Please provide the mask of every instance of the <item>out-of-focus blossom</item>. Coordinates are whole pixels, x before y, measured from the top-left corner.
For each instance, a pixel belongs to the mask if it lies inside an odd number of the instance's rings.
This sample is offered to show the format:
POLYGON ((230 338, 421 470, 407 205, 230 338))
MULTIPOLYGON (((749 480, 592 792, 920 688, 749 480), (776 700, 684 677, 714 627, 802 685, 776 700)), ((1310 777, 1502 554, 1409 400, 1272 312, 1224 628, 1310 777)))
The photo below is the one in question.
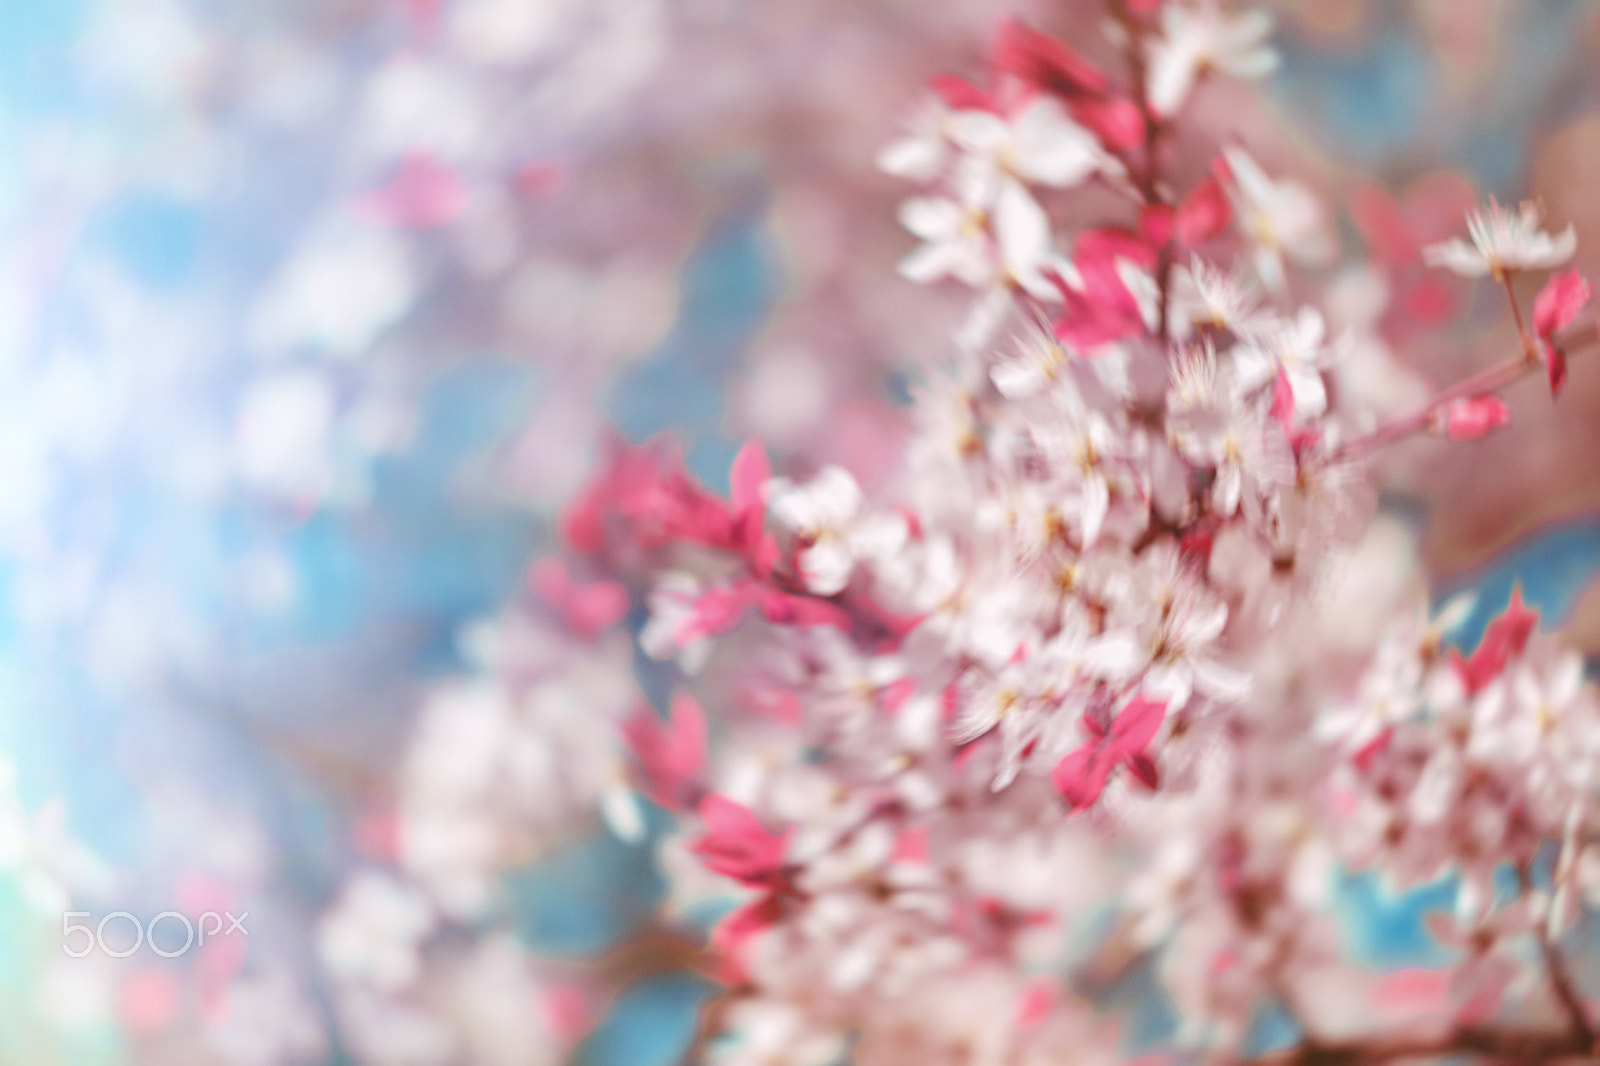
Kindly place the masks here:
POLYGON ((1272 180, 1242 148, 1231 146, 1223 150, 1238 230, 1254 249, 1254 265, 1263 283, 1273 291, 1282 290, 1286 283, 1283 262, 1285 256, 1301 265, 1316 265, 1328 262, 1335 250, 1321 205, 1307 188, 1291 180, 1272 180))
POLYGON ((1193 3, 1171 3, 1161 6, 1161 32, 1149 45, 1148 99, 1153 110, 1160 116, 1174 116, 1188 98, 1198 76, 1212 67, 1241 78, 1261 78, 1276 69, 1280 58, 1267 42, 1272 23, 1266 11, 1248 10, 1229 14, 1220 0, 1199 0, 1193 3))

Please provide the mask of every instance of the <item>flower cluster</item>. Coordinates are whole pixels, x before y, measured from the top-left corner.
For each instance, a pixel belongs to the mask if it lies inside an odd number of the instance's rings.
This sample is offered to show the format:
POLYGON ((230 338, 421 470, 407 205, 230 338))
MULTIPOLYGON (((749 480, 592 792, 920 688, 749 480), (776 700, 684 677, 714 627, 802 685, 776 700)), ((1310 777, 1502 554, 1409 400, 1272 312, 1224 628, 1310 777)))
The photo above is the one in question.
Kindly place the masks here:
MULTIPOLYGON (((1211 3, 1113 3, 1109 39, 1128 77, 1017 21, 1001 26, 984 85, 949 76, 881 165, 922 185, 899 215, 919 244, 900 265, 911 281, 955 283, 976 292, 950 367, 919 382, 898 491, 877 502, 840 466, 775 478, 759 445, 739 453, 726 500, 695 483, 669 447, 622 447, 564 518, 569 545, 596 566, 648 589, 641 647, 721 696, 712 751, 697 701, 630 731, 638 786, 686 824, 661 847, 682 905, 734 889, 741 899, 710 936, 716 968, 729 988, 711 1061, 728 1064, 861 1062, 1058 1062, 1062 1048, 1115 1059, 1117 1039, 1094 1025, 1090 986, 1152 957, 1180 1019, 1175 1044, 1229 1055, 1245 1048, 1265 1002, 1290 1010, 1305 1054, 1423 1054, 1510 1047, 1512 1038, 1483 1027, 1508 995, 1532 996, 1529 960, 1502 945, 1535 941, 1566 1028, 1518 1038, 1553 1055, 1587 1049, 1595 1035, 1553 941, 1600 886, 1600 834, 1593 825, 1600 709, 1580 670, 1516 599, 1469 656, 1446 645, 1455 618, 1429 620, 1379 560, 1396 553, 1392 526, 1374 522, 1376 449, 1412 432, 1475 439, 1508 421, 1498 389, 1541 367, 1557 391, 1588 286, 1574 271, 1553 276, 1535 302, 1520 353, 1386 421, 1336 384, 1360 338, 1331 327, 1314 282, 1335 251, 1330 223, 1312 194, 1232 143, 1197 174, 1168 174, 1165 140, 1202 73, 1270 71, 1264 16, 1211 3), (1340 934, 1336 874, 1369 870, 1403 890, 1453 873, 1460 885, 1455 916, 1434 921, 1440 941, 1464 953, 1423 1037, 1372 1030, 1386 986, 1350 955, 1340 934), (1515 903, 1499 898, 1496 875, 1509 865, 1523 876, 1515 903)), ((1534 208, 1472 217, 1472 241, 1427 249, 1427 261, 1496 278, 1562 265, 1574 241, 1542 232, 1534 208)), ((1400 379, 1368 345, 1361 373, 1400 379)))

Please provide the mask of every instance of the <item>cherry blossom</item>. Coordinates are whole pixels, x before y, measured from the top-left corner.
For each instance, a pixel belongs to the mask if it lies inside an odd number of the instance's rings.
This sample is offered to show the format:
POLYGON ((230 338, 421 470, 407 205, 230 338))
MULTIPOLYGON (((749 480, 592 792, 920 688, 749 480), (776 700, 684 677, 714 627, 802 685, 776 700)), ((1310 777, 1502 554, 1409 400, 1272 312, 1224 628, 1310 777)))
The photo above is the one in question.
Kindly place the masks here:
POLYGON ((1254 249, 1253 261, 1257 274, 1270 291, 1281 291, 1287 283, 1283 260, 1286 255, 1300 265, 1316 265, 1329 261, 1334 251, 1323 210, 1309 190, 1293 181, 1271 179, 1242 148, 1231 146, 1223 150, 1237 228, 1254 249))
POLYGON ((1153 111, 1160 116, 1174 116, 1187 99, 1198 77, 1213 67, 1239 78, 1261 78, 1278 68, 1279 56, 1266 42, 1272 23, 1266 12, 1253 9, 1230 15, 1219 0, 1199 0, 1193 3, 1170 3, 1161 6, 1161 34, 1149 45, 1148 100, 1153 111))
POLYGON ((861 514, 862 497, 854 479, 840 467, 827 467, 806 485, 795 485, 781 478, 768 483, 768 507, 775 520, 799 538, 798 571, 809 589, 822 596, 839 592, 848 582, 857 559, 887 556, 897 550, 906 536, 905 522, 894 515, 861 514))
POLYGON ((1552 269, 1570 260, 1576 248, 1576 233, 1571 225, 1552 235, 1541 229, 1541 213, 1534 203, 1526 202, 1508 210, 1492 199, 1487 208, 1470 212, 1467 220, 1471 245, 1458 238, 1423 248, 1422 255, 1427 265, 1442 267, 1467 277, 1490 275, 1498 279, 1507 274, 1521 271, 1552 269))

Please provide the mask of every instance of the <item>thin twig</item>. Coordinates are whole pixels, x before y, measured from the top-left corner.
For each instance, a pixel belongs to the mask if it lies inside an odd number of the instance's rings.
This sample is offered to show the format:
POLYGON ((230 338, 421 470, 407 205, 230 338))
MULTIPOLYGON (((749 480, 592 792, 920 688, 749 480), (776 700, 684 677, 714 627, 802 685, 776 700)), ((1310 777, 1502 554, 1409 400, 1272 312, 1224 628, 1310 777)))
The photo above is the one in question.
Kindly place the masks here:
POLYGON ((1329 1042, 1306 1042, 1291 1050, 1253 1060, 1265 1066, 1351 1066, 1408 1059, 1466 1055, 1507 1059, 1522 1063, 1568 1060, 1591 1053, 1590 1043, 1576 1034, 1477 1027, 1458 1027, 1441 1034, 1429 1035, 1398 1034, 1364 1040, 1329 1042))
MULTIPOLYGON (((1537 939, 1548 982, 1561 1008, 1566 1015, 1572 1035, 1590 1046, 1594 1043, 1596 1034, 1587 1009, 1575 985, 1559 947, 1542 930, 1537 939)), ((1517 868, 1519 880, 1524 893, 1531 894, 1534 890, 1531 871, 1524 863, 1517 868)))
MULTIPOLYGON (((1470 376, 1436 395, 1417 411, 1381 424, 1370 432, 1351 438, 1327 455, 1327 461, 1352 458, 1419 432, 1435 428, 1440 417, 1449 405, 1460 400, 1495 392, 1510 385, 1543 365, 1536 355, 1530 357, 1531 346, 1525 346, 1524 352, 1470 376)), ((1568 354, 1589 346, 1599 339, 1592 323, 1576 331, 1576 339, 1559 341, 1556 346, 1568 354)))

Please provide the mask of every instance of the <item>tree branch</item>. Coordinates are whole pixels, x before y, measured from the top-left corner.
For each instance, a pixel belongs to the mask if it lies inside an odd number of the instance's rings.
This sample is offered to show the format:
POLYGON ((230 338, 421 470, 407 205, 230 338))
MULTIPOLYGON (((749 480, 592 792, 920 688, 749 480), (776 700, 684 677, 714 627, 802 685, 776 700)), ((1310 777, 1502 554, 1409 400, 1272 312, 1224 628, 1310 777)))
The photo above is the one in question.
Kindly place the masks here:
MULTIPOLYGON (((1587 1045, 1594 1045, 1596 1035, 1587 1008, 1573 981, 1560 949, 1542 928, 1537 939, 1548 982, 1555 997, 1566 1016, 1572 1035, 1587 1045)), ((1517 867, 1519 880, 1524 893, 1529 895, 1534 889, 1531 873, 1527 865, 1523 864, 1517 867)))
POLYGON ((1252 1061, 1273 1066, 1355 1066, 1359 1064, 1392 1062, 1397 1060, 1461 1055, 1509 1059, 1518 1062, 1553 1062, 1592 1054, 1591 1042, 1574 1033, 1551 1033, 1542 1031, 1475 1027, 1458 1027, 1437 1035, 1398 1034, 1364 1040, 1333 1042, 1306 1042, 1294 1049, 1252 1061))

